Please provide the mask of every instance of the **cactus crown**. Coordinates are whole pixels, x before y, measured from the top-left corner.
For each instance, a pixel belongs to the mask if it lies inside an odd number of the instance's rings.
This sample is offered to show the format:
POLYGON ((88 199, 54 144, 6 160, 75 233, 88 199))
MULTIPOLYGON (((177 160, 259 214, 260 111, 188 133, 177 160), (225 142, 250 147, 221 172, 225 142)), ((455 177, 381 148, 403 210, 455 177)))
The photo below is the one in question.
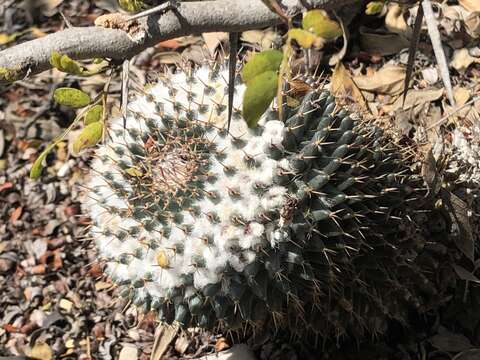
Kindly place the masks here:
MULTIPOLYGON (((256 129, 249 129, 237 109, 230 128, 226 128, 227 96, 226 71, 202 67, 190 76, 184 73, 175 74, 132 103, 125 131, 121 119, 111 121, 109 141, 99 148, 93 164, 86 207, 93 221, 91 234, 113 280, 124 286, 123 294, 145 310, 155 310, 164 321, 211 328, 218 325, 231 329, 259 325, 270 318, 277 324, 289 324, 294 331, 324 334, 381 330, 378 319, 404 316, 404 306, 420 300, 408 287, 409 278, 414 272, 395 273, 399 267, 410 268, 409 252, 400 250, 391 224, 404 216, 419 187, 419 179, 409 171, 397 150, 376 127, 355 118, 337 105, 327 90, 317 89, 308 93, 297 108, 288 109, 286 122, 277 121, 275 112, 266 112, 256 129)), ((236 88, 234 108, 239 109, 245 85, 238 84, 236 88)))

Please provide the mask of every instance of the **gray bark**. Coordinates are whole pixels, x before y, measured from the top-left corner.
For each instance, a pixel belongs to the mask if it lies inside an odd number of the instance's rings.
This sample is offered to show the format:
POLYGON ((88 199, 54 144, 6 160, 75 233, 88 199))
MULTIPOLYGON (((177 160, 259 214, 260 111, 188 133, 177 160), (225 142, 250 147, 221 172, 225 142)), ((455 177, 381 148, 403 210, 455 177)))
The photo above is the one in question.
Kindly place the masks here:
MULTIPOLYGON (((120 60, 127 59, 156 44, 161 41, 191 34, 216 31, 237 32, 280 24, 281 20, 276 14, 272 12, 259 0, 217 0, 215 1, 201 1, 181 3, 178 9, 161 15, 151 15, 142 20, 142 24, 147 31, 146 36, 141 42, 135 42, 122 30, 109 29, 98 27, 71 28, 37 39, 16 45, 0 52, 0 84, 5 82, 5 78, 15 80, 36 74, 50 68, 49 59, 53 51, 69 55, 72 59, 105 58, 120 60), (5 69, 9 72, 7 76, 1 74, 5 69)), ((303 5, 319 8, 330 9, 340 9, 345 5, 349 5, 359 0, 283 0, 279 3, 285 6, 289 14, 300 11, 303 5)))

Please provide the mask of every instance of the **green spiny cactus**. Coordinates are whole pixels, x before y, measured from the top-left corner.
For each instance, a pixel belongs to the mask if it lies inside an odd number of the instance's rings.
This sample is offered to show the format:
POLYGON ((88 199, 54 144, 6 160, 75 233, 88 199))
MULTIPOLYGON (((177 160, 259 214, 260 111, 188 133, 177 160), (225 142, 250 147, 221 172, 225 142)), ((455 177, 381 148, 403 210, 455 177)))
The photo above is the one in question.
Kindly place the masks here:
POLYGON ((90 233, 112 279, 123 287, 122 294, 145 311, 154 310, 163 321, 210 328, 218 327, 230 330, 262 326, 269 320, 279 327, 287 327, 295 333, 321 336, 383 332, 386 318, 394 318, 406 322, 408 308, 422 304, 422 289, 428 281, 415 263, 416 246, 405 239, 416 236, 416 228, 409 218, 415 207, 414 202, 424 186, 419 177, 411 172, 400 152, 379 129, 342 109, 327 90, 318 88, 308 93, 297 108, 286 109, 286 122, 277 121, 275 111, 266 112, 255 129, 249 129, 240 112, 244 85, 237 84, 232 125, 227 130, 227 71, 202 67, 192 75, 178 73, 154 87, 131 104, 125 131, 121 118, 111 121, 106 144, 98 148, 92 167, 85 207, 93 222, 90 233))

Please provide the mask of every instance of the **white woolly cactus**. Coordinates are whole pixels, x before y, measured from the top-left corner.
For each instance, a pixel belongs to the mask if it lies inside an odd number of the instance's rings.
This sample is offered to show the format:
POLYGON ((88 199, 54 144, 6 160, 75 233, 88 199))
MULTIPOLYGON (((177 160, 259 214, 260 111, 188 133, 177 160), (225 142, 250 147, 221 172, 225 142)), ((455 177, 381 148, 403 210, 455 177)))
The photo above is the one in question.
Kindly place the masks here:
MULTIPOLYGON (((286 110, 286 123, 276 120, 276 112, 266 112, 255 129, 250 129, 237 110, 227 130, 227 71, 202 67, 190 75, 179 73, 151 88, 146 95, 131 103, 125 130, 121 118, 109 123, 109 135, 106 143, 98 149, 93 163, 85 207, 92 220, 91 235, 112 279, 123 286, 123 294, 145 310, 156 310, 163 321, 211 328, 218 325, 230 329, 259 325, 272 318, 277 326, 289 324, 296 333, 339 334, 346 332, 381 331, 381 322, 388 317, 405 318, 405 306, 421 302, 410 282, 423 276, 415 270, 411 246, 402 250, 397 233, 408 233, 412 223, 400 221, 418 189, 419 179, 408 170, 394 146, 373 126, 353 118, 335 104, 334 98, 326 91, 318 89, 307 94, 298 108, 286 110)), ((234 109, 240 108, 245 85, 237 84, 234 109)))

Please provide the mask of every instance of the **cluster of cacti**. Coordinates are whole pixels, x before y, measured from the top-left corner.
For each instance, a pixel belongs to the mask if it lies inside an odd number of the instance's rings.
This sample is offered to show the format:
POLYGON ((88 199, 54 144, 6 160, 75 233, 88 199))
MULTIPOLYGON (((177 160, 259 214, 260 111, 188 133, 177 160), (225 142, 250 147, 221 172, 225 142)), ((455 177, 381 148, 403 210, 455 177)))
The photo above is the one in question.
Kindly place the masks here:
MULTIPOLYGON (((258 326, 270 320, 278 327, 287 326, 296 333, 306 332, 323 335, 382 331, 385 319, 392 317, 404 322, 409 307, 420 305, 422 287, 427 281, 414 263, 417 249, 415 227, 408 217, 423 183, 409 169, 398 150, 378 128, 353 116, 336 104, 334 97, 321 87, 306 94, 297 108, 285 108, 285 121, 279 121, 276 112, 268 111, 255 129, 249 128, 237 110, 227 130, 227 73, 223 69, 202 67, 191 74, 178 73, 161 82, 131 104, 125 130, 122 118, 110 122, 106 143, 98 149, 92 167, 85 207, 92 219, 91 234, 112 280, 123 287, 122 294, 146 311, 155 310, 163 321, 210 328, 217 326, 231 330, 258 326)), ((244 85, 237 84, 233 109, 240 109, 244 85)))

